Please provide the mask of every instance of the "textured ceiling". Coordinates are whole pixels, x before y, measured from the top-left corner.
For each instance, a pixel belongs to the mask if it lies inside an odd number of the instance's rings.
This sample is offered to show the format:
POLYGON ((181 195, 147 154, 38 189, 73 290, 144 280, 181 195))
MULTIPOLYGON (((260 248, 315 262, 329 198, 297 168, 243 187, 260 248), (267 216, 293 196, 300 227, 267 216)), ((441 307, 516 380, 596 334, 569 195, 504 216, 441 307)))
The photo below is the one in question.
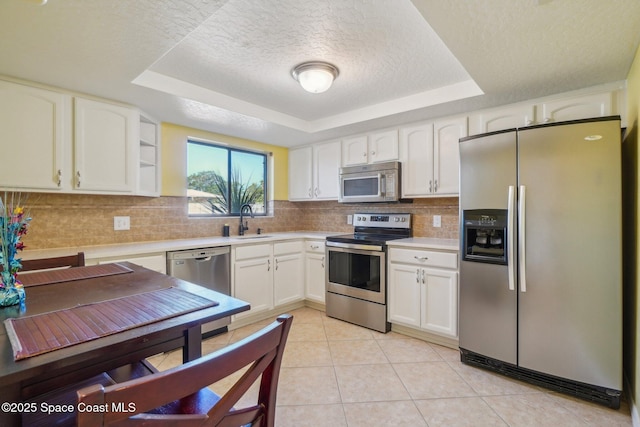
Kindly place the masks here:
POLYGON ((131 103, 161 120, 202 129, 285 146, 324 140, 370 130, 524 100, 625 79, 640 39, 640 0, 559 0, 324 0, 50 0, 43 7, 26 0, 1 0, 0 9, 0 74, 131 103), (314 95, 304 92, 289 74, 292 67, 306 60, 327 60, 340 68, 340 75, 329 92, 314 95))

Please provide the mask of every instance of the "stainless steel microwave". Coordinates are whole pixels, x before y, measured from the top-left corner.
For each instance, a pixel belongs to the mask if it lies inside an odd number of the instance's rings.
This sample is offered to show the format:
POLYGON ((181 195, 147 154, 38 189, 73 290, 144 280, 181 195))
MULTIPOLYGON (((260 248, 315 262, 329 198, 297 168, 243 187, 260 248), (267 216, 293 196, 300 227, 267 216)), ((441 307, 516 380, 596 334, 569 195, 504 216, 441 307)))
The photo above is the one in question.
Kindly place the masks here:
POLYGON ((340 191, 339 202, 346 203, 381 202, 396 202, 400 200, 400 162, 387 162, 383 163, 344 167, 340 169, 340 191))

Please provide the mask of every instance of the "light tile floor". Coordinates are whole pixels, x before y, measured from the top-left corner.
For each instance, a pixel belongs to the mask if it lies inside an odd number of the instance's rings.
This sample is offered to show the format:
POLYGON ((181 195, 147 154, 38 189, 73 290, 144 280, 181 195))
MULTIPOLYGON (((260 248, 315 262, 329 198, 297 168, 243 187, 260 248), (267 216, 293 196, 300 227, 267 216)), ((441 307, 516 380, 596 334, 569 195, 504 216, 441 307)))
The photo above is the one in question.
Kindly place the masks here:
MULTIPOLYGON (((301 426, 326 427, 393 426, 511 426, 515 427, 526 426, 632 426, 628 404, 624 401, 618 411, 533 386, 496 374, 462 364, 457 351, 394 333, 383 334, 327 317, 323 312, 307 308, 292 311, 294 320, 285 351, 278 390, 276 421, 278 427, 301 426)), ((271 322, 263 321, 203 341, 203 353, 209 353, 245 337, 271 322)), ((161 371, 181 363, 181 351, 155 356, 149 360, 161 371)), ((233 378, 210 387, 220 394, 232 384, 233 378)), ((245 398, 249 401, 257 396, 257 388, 253 387, 245 398)))

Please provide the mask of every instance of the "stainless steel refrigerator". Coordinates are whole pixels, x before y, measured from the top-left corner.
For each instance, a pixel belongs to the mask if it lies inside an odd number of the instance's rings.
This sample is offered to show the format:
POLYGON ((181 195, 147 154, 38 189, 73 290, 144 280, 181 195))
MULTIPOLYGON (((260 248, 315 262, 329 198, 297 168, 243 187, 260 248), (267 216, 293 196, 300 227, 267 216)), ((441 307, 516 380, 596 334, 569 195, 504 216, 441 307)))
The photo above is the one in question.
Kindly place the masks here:
POLYGON ((495 370, 514 377, 614 407, 619 407, 622 378, 621 130, 618 116, 514 129, 460 139, 460 216, 461 220, 459 344, 462 362, 495 370))

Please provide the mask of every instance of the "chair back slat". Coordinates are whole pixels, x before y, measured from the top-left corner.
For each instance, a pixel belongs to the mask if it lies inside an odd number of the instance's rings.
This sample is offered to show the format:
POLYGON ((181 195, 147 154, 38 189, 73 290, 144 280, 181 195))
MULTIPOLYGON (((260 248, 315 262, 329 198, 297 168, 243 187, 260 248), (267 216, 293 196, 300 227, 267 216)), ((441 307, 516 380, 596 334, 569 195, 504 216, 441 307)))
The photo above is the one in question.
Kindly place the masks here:
POLYGON ((238 426, 248 424, 266 427, 273 427, 275 418, 276 391, 285 344, 293 319, 292 315, 281 315, 276 321, 245 339, 208 355, 166 371, 107 387, 99 385, 78 390, 78 404, 103 404, 110 408, 122 402, 134 402, 135 412, 118 412, 112 411, 87 414, 78 412, 77 427, 104 426, 115 424, 124 426, 153 425, 167 427, 175 425, 185 425, 218 426, 238 426), (215 395, 206 387, 248 366, 249 367, 230 389, 221 398, 215 395), (233 408, 258 378, 260 382, 260 390, 256 404, 247 408, 233 408), (202 400, 211 395, 215 396, 215 401, 210 399, 208 408, 203 408, 202 400), (178 408, 180 413, 173 413, 178 408))

